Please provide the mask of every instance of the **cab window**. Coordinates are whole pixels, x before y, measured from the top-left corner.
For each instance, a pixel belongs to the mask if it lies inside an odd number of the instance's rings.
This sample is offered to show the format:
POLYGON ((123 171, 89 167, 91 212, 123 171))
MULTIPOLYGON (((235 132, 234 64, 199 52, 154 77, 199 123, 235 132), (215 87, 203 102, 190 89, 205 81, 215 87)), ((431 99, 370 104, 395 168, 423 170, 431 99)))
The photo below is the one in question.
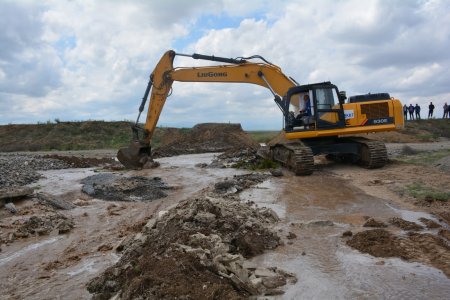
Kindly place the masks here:
POLYGON ((335 108, 335 104, 339 103, 338 101, 338 97, 335 89, 329 88, 324 88, 322 89, 316 89, 317 110, 318 109, 331 109, 335 108))

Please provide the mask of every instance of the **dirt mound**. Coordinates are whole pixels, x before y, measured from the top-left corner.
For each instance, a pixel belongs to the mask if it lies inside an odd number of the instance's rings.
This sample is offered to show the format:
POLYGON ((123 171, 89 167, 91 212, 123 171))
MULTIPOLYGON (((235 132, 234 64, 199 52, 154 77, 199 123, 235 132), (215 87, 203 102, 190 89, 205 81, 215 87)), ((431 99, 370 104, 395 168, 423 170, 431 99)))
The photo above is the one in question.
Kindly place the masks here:
POLYGON ((172 189, 158 177, 149 178, 140 176, 126 177, 109 173, 102 173, 87 177, 80 182, 83 184, 82 191, 90 196, 106 200, 119 201, 149 201, 165 197, 167 196, 166 191, 172 189))
POLYGON ((118 263, 93 280, 88 285, 88 290, 94 294, 94 299, 104 299, 118 295, 118 299, 243 299, 253 295, 264 294, 268 295, 282 293, 279 287, 296 280, 294 275, 275 268, 260 268, 249 266, 244 257, 252 257, 261 253, 266 249, 273 249, 279 245, 281 238, 270 228, 278 219, 273 211, 264 208, 260 209, 241 202, 237 198, 220 196, 213 188, 202 197, 185 200, 159 218, 150 220, 141 233, 123 242, 119 249, 124 249, 124 254, 118 263))
POLYGON ((348 245, 362 252, 378 257, 398 257, 410 261, 420 262, 431 265, 443 271, 450 278, 450 248, 447 242, 442 239, 431 234, 421 234, 412 232, 407 236, 396 236, 389 232, 383 229, 376 229, 358 233, 353 236, 353 238, 347 241, 348 245))
POLYGON ((378 227, 383 228, 381 227, 386 227, 388 226, 384 223, 373 218, 369 218, 363 225, 363 227, 378 227))
POLYGON ((161 138, 160 146, 154 151, 153 156, 158 157, 171 156, 183 154, 187 154, 211 152, 223 152, 232 149, 243 149, 248 148, 257 149, 260 145, 250 137, 251 136, 244 132, 240 124, 205 123, 196 125, 190 130, 185 131, 174 129, 167 132, 165 136, 161 138))
POLYGON ((416 223, 404 220, 402 218, 394 217, 395 218, 391 218, 389 221, 391 224, 400 228, 403 230, 412 231, 419 231, 423 229, 423 226, 420 225, 416 223))
POLYGON ((84 157, 68 156, 53 154, 51 155, 45 155, 41 158, 50 159, 54 159, 59 160, 67 164, 71 168, 85 168, 109 165, 121 165, 112 158, 94 158, 84 157))

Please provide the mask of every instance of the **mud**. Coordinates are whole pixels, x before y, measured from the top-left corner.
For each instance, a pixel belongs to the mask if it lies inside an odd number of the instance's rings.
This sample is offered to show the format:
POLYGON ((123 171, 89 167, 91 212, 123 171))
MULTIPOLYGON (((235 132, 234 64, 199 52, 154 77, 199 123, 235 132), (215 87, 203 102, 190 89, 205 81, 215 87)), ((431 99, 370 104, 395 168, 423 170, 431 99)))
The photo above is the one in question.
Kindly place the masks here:
MULTIPOLYGON (((106 272, 89 283, 88 290, 94 294, 94 299, 102 299, 112 297, 119 299, 151 298, 166 299, 180 298, 189 299, 222 299, 244 299, 251 295, 283 293, 276 289, 290 281, 295 283, 295 276, 276 268, 264 269, 245 266, 245 259, 260 254, 265 250, 277 247, 281 240, 271 228, 279 218, 269 209, 259 209, 243 203, 233 197, 221 198, 222 189, 217 189, 218 183, 215 188, 206 193, 207 197, 194 198, 183 201, 159 218, 150 220, 141 233, 121 248, 125 251, 119 263, 105 271, 106 272)), ((244 176, 248 186, 250 185, 248 176, 244 176)), ((261 179, 251 180, 254 184, 261 179)))
POLYGON ((158 177, 149 178, 138 176, 127 177, 109 173, 102 173, 87 177, 80 182, 83 184, 82 191, 90 196, 105 200, 116 201, 151 201, 157 199, 167 197, 167 191, 172 189, 158 177))
POLYGON ((102 157, 98 158, 94 157, 86 157, 70 156, 54 154, 51 154, 42 156, 42 158, 47 159, 52 159, 61 161, 65 163, 70 168, 84 168, 97 167, 101 166, 109 168, 120 167, 120 163, 111 157, 102 157))
MULTIPOLYGON (((400 163, 392 163, 379 170, 364 170, 353 166, 331 164, 317 170, 312 176, 299 178, 284 169, 282 177, 270 176, 268 172, 261 173, 253 180, 247 171, 225 168, 207 168, 215 154, 201 154, 158 159, 161 168, 115 173, 124 177, 140 176, 150 178, 159 177, 175 189, 167 191, 167 197, 148 201, 103 201, 81 192, 80 179, 96 174, 93 169, 74 169, 39 171, 44 177, 32 186, 40 193, 47 193, 77 207, 67 210, 59 210, 45 202, 30 198, 15 201, 18 212, 14 215, 5 209, 0 209, 0 235, 8 238, 26 219, 60 213, 75 222, 69 234, 58 234, 56 227, 47 235, 32 234, 1 245, 0 260, 0 299, 87 299, 92 298, 85 285, 94 278, 101 278, 105 269, 117 267, 116 263, 129 257, 140 263, 115 271, 129 276, 135 293, 159 293, 160 297, 174 298, 186 294, 189 287, 198 298, 231 298, 248 297, 254 293, 277 295, 274 299, 365 299, 369 298, 414 299, 446 299, 450 291, 448 272, 448 248, 443 247, 450 242, 448 204, 440 201, 419 202, 407 193, 400 193, 402 187, 418 181, 436 188, 448 187, 449 176, 434 167, 421 167, 400 163), (346 242, 365 230, 366 215, 386 224, 394 217, 426 226, 420 233, 410 233, 390 224, 381 239, 399 250, 390 257, 378 257, 348 246, 346 242), (269 239, 251 235, 259 230, 258 226, 245 227, 248 216, 245 212, 246 207, 254 209, 255 205, 272 209, 257 210, 273 233, 279 237, 278 246, 272 249, 265 248, 269 239), (173 244, 157 249, 150 255, 129 254, 133 250, 154 249, 148 238, 159 226, 170 232, 169 240, 181 235, 173 244), (178 203, 187 199, 200 201, 191 209, 201 212, 182 224, 177 222, 182 215, 167 219, 178 203), (241 203, 217 230, 219 215, 214 208, 219 199, 225 203, 241 203), (228 223, 243 226, 226 235, 224 231, 228 223), (158 271, 162 277, 141 270, 140 266, 158 271), (211 256, 214 251, 221 252, 220 260, 211 256), (443 227, 437 229, 425 218, 443 227), (247 179, 250 183, 248 188, 242 188, 247 179), (226 240, 236 236, 234 243, 226 240), (247 273, 249 282, 242 280, 247 273), (203 285, 196 285, 197 277, 203 285), (237 178, 233 175, 247 175, 237 178)), ((125 279, 100 282, 105 293, 117 294, 107 289, 121 287, 125 279)), ((133 297, 134 292, 129 289, 121 297, 133 297)), ((156 247, 166 241, 162 235, 161 242, 156 241, 156 247)))
POLYGON ((347 241, 348 245, 362 252, 378 257, 398 257, 408 261, 416 261, 431 265, 443 271, 446 276, 450 278, 450 248, 447 242, 442 239, 431 234, 421 234, 412 232, 407 236, 397 236, 383 229, 377 229, 373 230, 365 231, 355 234, 351 239, 347 241))
POLYGON ((233 150, 245 149, 249 148, 256 150, 260 145, 255 141, 246 133, 242 129, 240 124, 205 123, 194 126, 191 131, 185 132, 175 129, 169 131, 166 135, 162 137, 160 146, 153 151, 153 157, 163 157, 184 154, 216 152, 223 152, 233 150))
POLYGON ((378 227, 383 228, 381 227, 386 227, 388 226, 384 223, 380 221, 373 219, 375 218, 370 218, 364 223, 363 227, 378 227))
POLYGON ((420 225, 414 222, 403 220, 402 218, 394 217, 395 218, 391 218, 389 221, 392 225, 397 226, 397 227, 407 231, 418 231, 423 230, 423 226, 420 225))

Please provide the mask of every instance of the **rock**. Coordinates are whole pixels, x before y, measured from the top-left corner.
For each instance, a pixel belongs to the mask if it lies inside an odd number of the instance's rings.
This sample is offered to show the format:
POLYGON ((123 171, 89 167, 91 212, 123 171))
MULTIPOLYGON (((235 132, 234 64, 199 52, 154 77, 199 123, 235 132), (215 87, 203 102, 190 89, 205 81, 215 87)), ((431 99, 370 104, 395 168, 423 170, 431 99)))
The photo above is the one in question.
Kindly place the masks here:
POLYGON ((272 176, 276 177, 280 177, 284 175, 281 168, 277 168, 279 169, 271 169, 270 172, 272 176))
POLYGON ((257 278, 262 277, 272 277, 277 276, 277 273, 274 272, 266 268, 256 268, 254 272, 254 274, 257 278))
POLYGON ((34 193, 34 189, 29 187, 16 187, 12 188, 4 188, 0 189, 0 200, 11 200, 23 198, 31 195, 34 193))
POLYGON ((68 220, 64 220, 60 222, 56 227, 58 229, 58 233, 60 234, 64 234, 69 232, 74 226, 73 221, 68 220))
POLYGON ((51 195, 46 193, 38 193, 37 196, 39 200, 44 202, 44 203, 48 204, 57 209, 65 210, 69 210, 75 208, 75 207, 76 206, 71 203, 61 199, 58 199, 51 195))
POLYGON ((265 287, 269 289, 273 289, 278 287, 286 285, 287 282, 285 277, 281 275, 277 275, 275 276, 267 277, 263 277, 262 279, 262 283, 265 287))
POLYGON ((288 239, 294 239, 298 236, 297 235, 291 232, 289 232, 287 236, 288 239))
POLYGON ((198 212, 194 219, 199 222, 207 224, 213 222, 216 218, 217 217, 213 214, 208 212, 198 212))
POLYGON ((12 213, 14 214, 18 212, 17 208, 15 206, 11 201, 10 203, 6 203, 4 207, 12 213))
POLYGON ((352 231, 345 231, 342 235, 342 237, 351 237, 353 235, 352 231))

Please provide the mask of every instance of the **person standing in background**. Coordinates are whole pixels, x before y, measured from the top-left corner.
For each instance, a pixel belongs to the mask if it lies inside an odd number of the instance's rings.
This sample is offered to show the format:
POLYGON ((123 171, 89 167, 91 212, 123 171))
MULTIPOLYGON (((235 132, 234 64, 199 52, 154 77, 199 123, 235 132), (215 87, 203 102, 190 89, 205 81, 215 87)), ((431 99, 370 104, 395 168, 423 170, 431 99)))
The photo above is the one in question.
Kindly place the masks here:
POLYGON ((414 120, 414 107, 411 103, 408 108, 409 113, 410 117, 410 120, 414 120))
POLYGON ((429 119, 433 117, 433 112, 435 107, 431 101, 429 107, 428 119, 429 119))
POLYGON ((420 110, 421 110, 420 106, 416 103, 415 108, 414 107, 415 112, 416 120, 420 120, 421 119, 420 114, 420 110))
POLYGON ((404 104, 403 108, 404 118, 405 122, 407 120, 408 110, 408 108, 406 104, 404 104))
POLYGON ((443 107, 444 114, 443 115, 443 119, 448 118, 449 118, 449 107, 446 102, 443 107))

